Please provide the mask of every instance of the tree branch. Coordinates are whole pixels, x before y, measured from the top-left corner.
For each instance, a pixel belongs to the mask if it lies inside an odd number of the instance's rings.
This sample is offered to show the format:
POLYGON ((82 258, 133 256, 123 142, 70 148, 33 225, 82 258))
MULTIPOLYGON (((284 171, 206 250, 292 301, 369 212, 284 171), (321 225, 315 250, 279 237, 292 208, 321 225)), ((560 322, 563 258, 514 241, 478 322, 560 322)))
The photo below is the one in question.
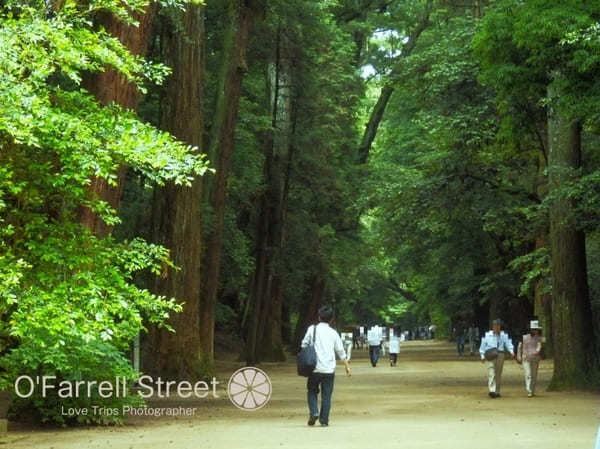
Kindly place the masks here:
MULTIPOLYGON (((367 162, 369 153, 376 136, 379 125, 382 121, 385 110, 394 90, 393 84, 389 82, 383 88, 366 125, 365 130, 358 149, 359 163, 363 164, 367 162)), ((416 46, 419 37, 428 26, 430 22, 430 17, 433 6, 433 0, 428 0, 425 9, 424 14, 421 20, 409 35, 409 39, 403 47, 399 59, 401 60, 410 55, 416 46)), ((399 73, 399 61, 390 74, 390 78, 399 73)))
POLYGON ((415 295, 411 292, 401 287, 399 283, 394 279, 389 279, 389 285, 390 289, 396 292, 401 294, 404 298, 412 302, 417 302, 417 299, 415 295))

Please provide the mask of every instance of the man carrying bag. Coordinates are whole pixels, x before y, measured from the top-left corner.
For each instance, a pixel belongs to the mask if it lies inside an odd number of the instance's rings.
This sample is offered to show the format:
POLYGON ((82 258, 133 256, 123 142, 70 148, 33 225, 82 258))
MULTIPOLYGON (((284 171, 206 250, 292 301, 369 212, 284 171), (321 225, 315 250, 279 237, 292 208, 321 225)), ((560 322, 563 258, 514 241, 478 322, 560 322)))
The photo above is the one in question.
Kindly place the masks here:
POLYGON ((319 309, 319 323, 308 328, 301 345, 303 349, 298 356, 298 374, 308 377, 307 384, 307 398, 309 410, 308 426, 313 426, 318 419, 322 426, 328 426, 336 364, 336 354, 344 364, 347 377, 352 375, 341 338, 335 329, 331 328, 329 324, 333 318, 333 311, 329 306, 324 306, 319 309), (319 414, 318 403, 319 387, 321 391, 321 409, 319 414))
POLYGON ((505 353, 509 353, 511 358, 515 357, 513 344, 509 336, 502 329, 503 322, 499 319, 492 321, 492 330, 488 331, 484 336, 481 343, 480 350, 481 362, 485 364, 487 360, 488 376, 488 386, 490 398, 496 398, 500 397, 501 379, 503 368, 505 353))

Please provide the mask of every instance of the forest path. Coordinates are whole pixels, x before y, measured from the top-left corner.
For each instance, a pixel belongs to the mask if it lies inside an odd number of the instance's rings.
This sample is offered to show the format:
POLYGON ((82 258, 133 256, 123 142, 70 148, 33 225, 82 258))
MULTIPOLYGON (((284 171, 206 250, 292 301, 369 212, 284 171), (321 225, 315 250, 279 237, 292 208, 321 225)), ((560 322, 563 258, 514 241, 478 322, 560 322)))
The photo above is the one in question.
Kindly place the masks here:
MULTIPOLYGON (((510 449, 593 449, 600 418, 600 395, 581 392, 557 393, 544 391, 552 374, 552 362, 544 360, 540 368, 538 397, 526 398, 521 367, 512 361, 506 361, 503 378, 502 399, 487 398, 485 369, 476 356, 458 358, 453 346, 445 342, 418 341, 403 343, 397 367, 390 367, 386 357, 382 357, 377 368, 371 368, 365 351, 354 351, 352 363, 353 377, 344 377, 342 367, 338 366, 333 397, 333 404, 329 428, 310 428, 306 426, 305 380, 295 375, 295 366, 291 363, 260 365, 273 381, 273 396, 265 408, 252 412, 238 410, 228 400, 224 390, 219 390, 220 399, 156 401, 150 405, 157 407, 180 405, 197 408, 196 418, 130 418, 125 426, 66 429, 30 429, 14 426, 0 446, 15 449, 73 449, 96 448, 127 449, 150 448, 214 449, 295 448, 301 449, 338 448, 374 449, 407 447, 411 449, 432 448, 438 449, 495 447, 510 449)), ((239 364, 232 362, 220 362, 218 379, 224 383, 239 364)))

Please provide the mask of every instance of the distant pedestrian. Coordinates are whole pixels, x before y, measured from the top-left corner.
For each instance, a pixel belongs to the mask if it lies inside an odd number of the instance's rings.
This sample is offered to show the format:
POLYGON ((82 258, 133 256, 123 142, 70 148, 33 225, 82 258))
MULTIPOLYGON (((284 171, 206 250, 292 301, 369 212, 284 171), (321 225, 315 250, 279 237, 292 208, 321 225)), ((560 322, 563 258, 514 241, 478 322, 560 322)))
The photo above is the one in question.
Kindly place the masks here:
POLYGON ((429 330, 431 339, 435 339, 435 335, 437 328, 437 326, 433 324, 429 326, 429 330))
POLYGON ((467 332, 467 337, 470 351, 470 355, 473 356, 475 352, 476 345, 479 338, 479 329, 473 323, 469 328, 467 332))
POLYGON ((353 349, 359 349, 360 347, 360 329, 358 328, 354 328, 352 331, 353 349))
POLYGON ((458 356, 462 357, 464 353, 465 343, 465 330, 463 324, 464 323, 459 322, 453 330, 454 337, 456 341, 458 356))
POLYGON ((351 333, 343 333, 343 340, 345 352, 346 352, 347 360, 350 361, 353 347, 353 334, 351 333))
POLYGON ((489 396, 492 398, 500 397, 501 379, 505 355, 506 350, 513 359, 515 357, 513 344, 508 335, 502 331, 503 322, 499 319, 495 319, 492 324, 492 330, 488 331, 484 336, 480 348, 481 363, 487 363, 488 371, 488 382, 489 396))
POLYGON ((396 366, 397 362, 398 355, 400 351, 400 338, 395 336, 391 336, 389 342, 389 350, 390 366, 396 366))
POLYGON ((346 375, 351 377, 351 371, 346 356, 341 338, 335 329, 331 328, 329 324, 333 318, 333 310, 327 306, 323 306, 318 310, 319 323, 309 327, 302 341, 302 348, 309 346, 314 341, 314 346, 317 357, 317 363, 314 371, 307 379, 307 398, 309 410, 308 426, 313 426, 318 419, 322 426, 328 426, 336 364, 336 354, 345 366, 346 375), (318 409, 318 401, 319 387, 321 391, 321 410, 318 409))
POLYGON ((523 335, 523 341, 519 343, 517 353, 517 360, 523 365, 525 380, 525 385, 528 397, 533 397, 535 393, 540 356, 542 345, 545 341, 542 335, 542 330, 537 319, 530 321, 530 333, 523 335))
POLYGON ((380 356, 382 336, 380 331, 379 326, 373 326, 367 333, 367 339, 369 347, 369 354, 371 363, 373 367, 376 367, 378 361, 380 356))

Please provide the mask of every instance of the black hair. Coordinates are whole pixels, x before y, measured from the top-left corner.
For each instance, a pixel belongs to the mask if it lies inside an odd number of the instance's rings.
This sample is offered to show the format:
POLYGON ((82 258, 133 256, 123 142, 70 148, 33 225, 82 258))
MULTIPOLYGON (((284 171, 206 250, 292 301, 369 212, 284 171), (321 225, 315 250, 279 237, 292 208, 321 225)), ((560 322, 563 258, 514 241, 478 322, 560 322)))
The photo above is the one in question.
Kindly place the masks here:
POLYGON ((332 319, 334 315, 333 309, 331 307, 327 306, 322 306, 318 311, 318 313, 319 321, 324 322, 330 322, 332 319))

